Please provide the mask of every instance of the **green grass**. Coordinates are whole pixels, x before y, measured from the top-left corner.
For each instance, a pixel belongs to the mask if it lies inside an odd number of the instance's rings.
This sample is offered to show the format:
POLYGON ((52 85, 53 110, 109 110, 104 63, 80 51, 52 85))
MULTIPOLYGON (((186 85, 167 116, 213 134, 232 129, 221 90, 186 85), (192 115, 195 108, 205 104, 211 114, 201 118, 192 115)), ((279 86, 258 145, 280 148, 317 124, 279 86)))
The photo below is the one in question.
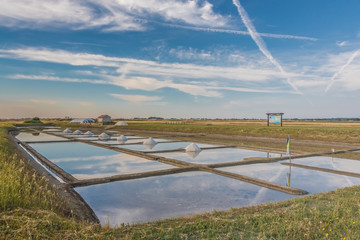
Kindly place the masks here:
POLYGON ((334 125, 327 126, 325 125, 292 124, 291 122, 281 127, 274 125, 268 127, 264 124, 254 123, 241 124, 237 123, 226 123, 222 124, 215 121, 213 122, 217 124, 213 124, 206 122, 196 121, 185 124, 166 124, 163 122, 154 122, 150 121, 146 122, 132 122, 128 122, 130 126, 122 126, 116 128, 123 129, 150 130, 154 131, 173 132, 199 133, 208 134, 242 135, 243 136, 268 137, 283 138, 287 138, 288 135, 292 138, 310 140, 314 140, 351 143, 360 143, 360 126, 347 125, 339 124, 338 126, 334 125))
POLYGON ((3 213, 0 218, 0 237, 19 238, 48 239, 178 239, 360 239, 360 190, 358 186, 353 188, 342 189, 324 194, 319 194, 287 201, 251 207, 215 212, 199 215, 128 226, 122 226, 117 228, 101 227, 79 222, 62 217, 49 211, 17 209, 3 213))
MULTIPOLYGON (((77 221, 65 215, 58 197, 46 180, 37 175, 27 164, 22 162, 13 145, 7 137, 7 131, 12 126, 3 124, 0 129, 0 239, 360 239, 360 186, 350 188, 340 189, 332 192, 297 198, 287 201, 225 211, 209 213, 187 217, 157 221, 149 223, 121 226, 117 228, 101 227, 77 221)), ((324 134, 328 132, 345 132, 341 129, 323 129, 319 128, 314 134, 324 134)), ((205 131, 220 131, 218 127, 213 125, 200 126, 205 131)), ((173 130, 169 127, 161 128, 157 124, 153 124, 151 128, 157 128, 173 130)), ((281 130, 275 128, 267 130, 280 133, 287 130, 281 130)), ((187 131, 198 131, 195 126, 190 127, 187 131)), ((145 124, 137 124, 137 128, 146 128, 145 124)), ((252 129, 252 126, 247 126, 242 129, 252 129)), ((234 127, 240 126, 229 126, 228 132, 234 127)), ((256 130, 247 130, 253 134, 256 130)), ((300 132, 305 130, 299 127, 300 132)))
POLYGON ((58 197, 54 192, 46 179, 40 176, 24 161, 21 158, 17 152, 13 144, 8 137, 7 133, 11 126, 2 126, 0 129, 0 211, 11 210, 17 208, 24 208, 31 209, 38 208, 52 210, 63 210, 61 204, 57 201, 58 197))

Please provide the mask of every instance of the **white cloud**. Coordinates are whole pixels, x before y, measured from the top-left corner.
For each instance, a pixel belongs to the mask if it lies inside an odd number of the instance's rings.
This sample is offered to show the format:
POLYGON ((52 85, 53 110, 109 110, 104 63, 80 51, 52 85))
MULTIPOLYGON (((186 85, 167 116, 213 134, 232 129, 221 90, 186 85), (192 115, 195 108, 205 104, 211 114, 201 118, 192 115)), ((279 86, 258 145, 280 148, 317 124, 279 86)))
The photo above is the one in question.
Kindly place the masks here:
POLYGON ((195 26, 223 26, 227 24, 227 18, 213 12, 212 6, 209 2, 205 1, 200 2, 196 1, 156 0, 139 0, 135 1, 119 0, 92 0, 88 1, 74 0, 64 0, 60 1, 54 0, 41 1, 31 0, 2 0, 0 3, 0 25, 8 27, 29 28, 33 28, 37 29, 48 28, 61 27, 73 29, 82 29, 100 27, 108 31, 139 30, 145 30, 147 21, 161 17, 164 21, 189 24, 195 26))
POLYGON ((337 41, 336 44, 340 47, 341 47, 345 46, 349 44, 347 41, 337 41))
POLYGON ((7 27, 34 28, 39 28, 47 26, 64 26, 69 25, 73 28, 83 27, 89 23, 93 22, 94 14, 93 10, 87 6, 82 5, 80 1, 73 1, 67 0, 59 1, 51 0, 47 1, 25 0, 11 1, 13 0, 2 0, 0 3, 0 24, 7 27))
MULTIPOLYGON (((264 92, 273 93, 282 91, 278 89, 275 90, 264 87, 264 83, 273 83, 282 77, 282 74, 276 71, 272 68, 267 68, 262 59, 255 64, 256 61, 252 60, 250 66, 246 65, 238 65, 231 67, 224 67, 213 65, 206 65, 171 63, 160 63, 156 62, 130 58, 107 57, 103 55, 84 53, 76 53, 60 50, 29 48, 20 49, 0 50, 0 57, 18 59, 30 61, 41 61, 79 66, 96 66, 95 73, 89 70, 76 73, 86 77, 61 77, 53 75, 26 75, 20 74, 12 75, 11 78, 18 79, 41 80, 51 81, 74 82, 98 84, 107 84, 119 86, 129 89, 152 91, 163 88, 172 88, 195 96, 218 97, 222 97, 221 91, 256 92, 264 92), (101 71, 101 67, 111 67, 117 70, 115 72, 101 71), (88 78, 88 76, 97 76, 99 79, 88 78), (251 86, 250 88, 244 87, 247 85, 251 86)), ((300 77, 296 74, 292 74, 293 77, 300 77)), ((287 84, 284 89, 288 89, 287 84)))
MULTIPOLYGON (((250 35, 248 31, 244 31, 229 29, 222 29, 218 27, 229 27, 229 16, 224 16, 214 12, 212 4, 207 1, 152 0, 138 0, 134 1, 124 0, 91 0, 87 1, 75 0, 64 0, 60 1, 54 0, 41 1, 31 0, 2 0, 0 3, 0 25, 13 28, 48 29, 65 28, 75 30, 95 28, 99 28, 105 31, 145 31, 149 22, 153 22, 158 23, 172 27, 201 31, 216 32, 245 35, 250 35)), ((316 38, 283 34, 259 33, 260 36, 274 38, 306 40, 316 41, 316 38)))
POLYGON ((281 74, 271 68, 265 68, 262 66, 244 66, 222 67, 211 65, 182 64, 178 63, 161 63, 131 58, 108 57, 103 55, 84 53, 73 53, 68 51, 47 49, 29 48, 21 49, 0 49, 0 57, 33 61, 41 61, 54 63, 67 64, 77 66, 88 66, 111 67, 117 68, 117 72, 122 75, 131 75, 152 76, 170 78, 178 77, 192 79, 226 79, 234 81, 257 82, 264 82, 274 78, 282 78, 281 74))
POLYGON ((191 48, 187 49, 179 48, 177 49, 170 49, 169 53, 172 55, 176 56, 179 59, 198 60, 214 60, 216 57, 209 51, 200 50, 191 48))
MULTIPOLYGON (((120 8, 124 11, 130 14, 134 14, 139 16, 158 15, 165 19, 167 21, 174 22, 180 21, 191 25, 204 26, 222 26, 227 23, 227 19, 220 15, 213 12, 213 5, 207 1, 188 1, 166 0, 138 0, 134 1, 122 0, 111 1, 114 7, 112 9, 116 7, 120 8)), ((101 1, 104 5, 105 1, 101 1)))

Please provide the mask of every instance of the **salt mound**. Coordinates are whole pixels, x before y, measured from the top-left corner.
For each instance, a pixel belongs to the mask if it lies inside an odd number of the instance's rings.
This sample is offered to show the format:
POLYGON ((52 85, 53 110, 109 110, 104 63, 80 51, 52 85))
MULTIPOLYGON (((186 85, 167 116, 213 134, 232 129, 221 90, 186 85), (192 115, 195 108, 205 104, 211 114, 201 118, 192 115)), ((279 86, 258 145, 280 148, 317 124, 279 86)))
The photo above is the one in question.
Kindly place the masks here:
POLYGON ((83 132, 79 130, 77 130, 73 132, 75 133, 73 134, 82 135, 83 133, 83 132))
POLYGON ((110 136, 108 134, 104 133, 101 134, 97 137, 101 140, 109 140, 110 138, 110 136))
POLYGON ((122 142, 122 143, 127 141, 128 139, 126 136, 122 135, 118 137, 117 140, 118 142, 122 142))
POLYGON ((158 143, 151 137, 147 139, 142 143, 145 145, 155 145, 158 143))
POLYGON ((198 152, 202 151, 200 147, 196 144, 194 143, 192 143, 188 145, 185 149, 186 152, 198 152))
POLYGON ((68 128, 67 128, 62 132, 65 133, 72 133, 72 131, 68 128))
POLYGON ((92 136, 94 135, 95 134, 90 131, 88 131, 84 134, 91 136, 92 136))
POLYGON ((193 152, 188 151, 188 152, 185 153, 193 159, 195 159, 200 153, 200 151, 195 152, 191 151, 193 152))
POLYGON ((156 145, 157 144, 152 144, 150 145, 148 144, 143 145, 145 146, 147 150, 149 150, 153 149, 156 145))

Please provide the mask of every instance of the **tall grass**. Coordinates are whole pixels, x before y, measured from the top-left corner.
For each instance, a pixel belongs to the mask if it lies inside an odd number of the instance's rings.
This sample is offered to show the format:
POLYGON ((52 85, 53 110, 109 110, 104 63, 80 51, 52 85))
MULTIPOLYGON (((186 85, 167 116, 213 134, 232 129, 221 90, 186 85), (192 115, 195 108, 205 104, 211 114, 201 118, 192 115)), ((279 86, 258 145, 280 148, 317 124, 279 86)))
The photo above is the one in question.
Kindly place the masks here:
POLYGON ((11 210, 17 208, 37 208, 53 210, 60 210, 61 204, 58 197, 52 189, 46 178, 40 176, 17 154, 15 149, 7 134, 8 128, 0 128, 0 211, 11 210))

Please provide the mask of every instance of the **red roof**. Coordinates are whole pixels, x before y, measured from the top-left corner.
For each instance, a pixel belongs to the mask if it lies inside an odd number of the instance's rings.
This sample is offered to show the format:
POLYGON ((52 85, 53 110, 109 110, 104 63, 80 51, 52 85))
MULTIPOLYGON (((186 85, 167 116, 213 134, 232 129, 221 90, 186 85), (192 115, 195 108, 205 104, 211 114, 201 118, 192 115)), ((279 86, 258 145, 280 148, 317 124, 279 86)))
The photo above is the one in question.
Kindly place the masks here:
POLYGON ((111 116, 105 115, 100 115, 98 118, 110 117, 111 116))

